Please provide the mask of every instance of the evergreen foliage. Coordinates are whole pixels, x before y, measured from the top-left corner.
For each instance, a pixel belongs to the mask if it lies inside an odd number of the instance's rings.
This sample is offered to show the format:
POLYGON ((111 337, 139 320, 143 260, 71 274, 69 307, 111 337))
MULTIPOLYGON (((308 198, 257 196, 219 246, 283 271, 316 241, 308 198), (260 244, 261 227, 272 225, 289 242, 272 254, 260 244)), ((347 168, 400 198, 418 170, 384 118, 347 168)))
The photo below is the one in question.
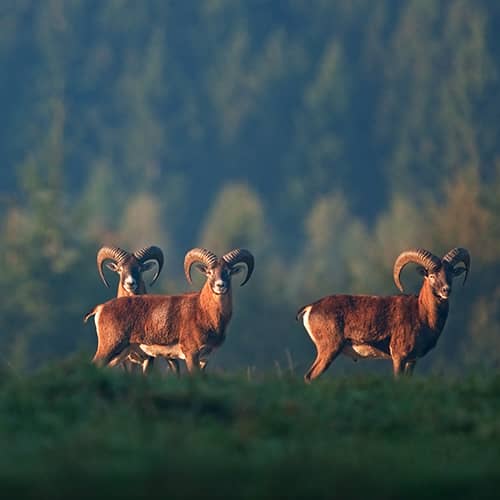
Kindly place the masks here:
MULTIPOLYGON (((395 293, 391 270, 396 254, 409 247, 424 246, 439 254, 456 245, 467 247, 472 255, 471 275, 465 289, 455 288, 449 321, 438 347, 423 364, 438 370, 499 365, 500 286, 500 158, 498 112, 500 108, 500 7, 488 0, 436 0, 328 2, 299 0, 287 2, 201 0, 196 2, 61 0, 25 0, 0 6, 0 268, 0 337, 4 342, 1 363, 27 367, 82 347, 91 352, 96 341, 92 326, 82 327, 81 318, 91 306, 113 296, 98 280, 94 254, 101 245, 110 243, 132 249, 148 243, 162 246, 166 254, 165 270, 155 291, 187 291, 181 264, 186 250, 203 244, 220 253, 246 245, 257 257, 255 274, 248 286, 235 290, 235 314, 226 343, 212 364, 216 367, 286 365, 290 356, 299 367, 311 360, 312 348, 293 315, 301 305, 330 293, 395 293)), ((346 361, 333 372, 351 369, 346 361)), ((418 280, 403 276, 416 290, 418 280)))

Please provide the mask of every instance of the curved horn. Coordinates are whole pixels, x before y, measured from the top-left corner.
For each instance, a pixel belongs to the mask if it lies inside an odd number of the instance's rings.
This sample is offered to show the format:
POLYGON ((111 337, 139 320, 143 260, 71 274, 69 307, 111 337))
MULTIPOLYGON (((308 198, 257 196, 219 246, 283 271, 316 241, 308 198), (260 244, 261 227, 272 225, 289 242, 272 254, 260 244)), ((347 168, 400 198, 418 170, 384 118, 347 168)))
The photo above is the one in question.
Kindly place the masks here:
POLYGON ((235 249, 225 254, 222 258, 227 264, 231 267, 241 262, 247 265, 247 274, 244 280, 240 286, 242 286, 247 283, 251 276, 254 268, 254 258, 252 254, 247 250, 239 248, 240 249, 235 249))
POLYGON ((461 262, 465 265, 465 276, 463 281, 463 285, 464 285, 468 275, 470 267, 470 256, 469 252, 465 249, 460 247, 455 247, 448 252, 442 259, 443 262, 446 262, 452 267, 461 262))
POLYGON ((202 248, 194 248, 187 252, 184 261, 184 270, 186 278, 190 284, 192 283, 191 274, 190 274, 192 265, 196 262, 200 262, 208 267, 212 267, 216 263, 218 259, 216 255, 210 251, 202 248))
POLYGON ((112 247, 104 246, 97 252, 97 265, 100 276, 105 285, 109 288, 109 284, 106 279, 103 272, 103 265, 106 260, 112 260, 118 264, 122 262, 126 257, 130 255, 129 253, 117 247, 112 247))
POLYGON ((438 268, 441 264, 441 260, 430 252, 421 248, 416 248, 401 253, 396 259, 393 270, 393 278, 396 285, 401 292, 403 292, 403 287, 400 280, 400 274, 403 268, 409 263, 415 263, 422 266, 427 270, 433 270, 438 268))
POLYGON ((158 268, 150 284, 150 286, 154 284, 158 277, 162 269, 164 262, 164 258, 162 250, 156 246, 149 246, 136 251, 133 255, 138 261, 142 264, 149 260, 153 260, 157 262, 158 268))

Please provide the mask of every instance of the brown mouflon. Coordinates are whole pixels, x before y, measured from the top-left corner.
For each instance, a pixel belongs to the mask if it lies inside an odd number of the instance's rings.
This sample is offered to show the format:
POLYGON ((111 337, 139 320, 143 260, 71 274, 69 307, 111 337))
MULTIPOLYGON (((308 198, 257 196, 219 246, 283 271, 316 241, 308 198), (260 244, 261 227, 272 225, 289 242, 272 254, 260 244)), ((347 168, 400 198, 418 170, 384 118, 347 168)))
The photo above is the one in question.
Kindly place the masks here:
MULTIPOLYGON (((142 248, 133 253, 130 253, 118 247, 110 246, 104 246, 97 252, 97 267, 101 278, 105 285, 109 288, 109 284, 104 275, 103 269, 104 265, 112 271, 117 273, 119 277, 117 293, 117 297, 140 295, 147 294, 145 282, 143 278, 143 273, 153 268, 155 261, 157 265, 157 270, 150 284, 153 285, 157 279, 163 267, 164 261, 163 251, 158 246, 150 246, 142 248)), ((137 356, 132 353, 124 362, 126 369, 131 370, 134 365, 141 364, 143 373, 146 373, 153 365, 154 358, 149 356, 137 356)), ((166 361, 174 373, 179 374, 179 365, 176 359, 166 361)))
POLYGON ((391 359, 395 376, 405 373, 411 374, 417 359, 423 356, 435 346, 447 319, 453 278, 465 272, 464 284, 470 268, 470 253, 465 249, 456 247, 452 249, 441 259, 426 250, 419 248, 406 251, 400 254, 394 263, 393 278, 398 288, 403 291, 399 276, 404 266, 414 262, 423 278, 423 283, 418 295, 379 296, 357 295, 334 295, 325 297, 300 309, 297 314, 297 320, 301 320, 317 350, 317 357, 304 377, 308 383, 321 375, 338 355, 342 353, 355 359, 368 358, 391 359), (461 262, 465 267, 454 267, 461 262))
POLYGON ((241 264, 246 264, 247 273, 242 285, 249 280, 254 268, 254 258, 249 251, 242 249, 232 250, 220 258, 208 250, 196 248, 189 251, 185 257, 184 268, 187 279, 191 282, 190 272, 193 265, 206 276, 206 281, 200 291, 178 295, 142 295, 117 298, 97 306, 85 316, 85 322, 94 315, 98 340, 98 349, 92 361, 99 365, 115 366, 131 355, 140 359, 147 356, 184 359, 190 372, 196 371, 205 366, 208 355, 224 342, 226 328, 232 316, 232 300, 231 277, 242 269, 241 264))

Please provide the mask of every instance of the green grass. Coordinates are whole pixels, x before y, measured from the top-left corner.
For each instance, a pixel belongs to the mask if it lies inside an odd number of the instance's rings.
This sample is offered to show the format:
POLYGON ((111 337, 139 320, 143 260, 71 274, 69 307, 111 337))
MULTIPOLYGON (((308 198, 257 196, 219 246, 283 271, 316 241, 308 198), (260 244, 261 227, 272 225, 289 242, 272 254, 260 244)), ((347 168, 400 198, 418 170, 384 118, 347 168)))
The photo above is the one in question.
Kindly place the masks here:
POLYGON ((74 360, 44 368, 36 374, 21 377, 4 372, 0 381, 0 489, 3 498, 110 498, 141 498, 151 494, 156 498, 397 498, 495 498, 500 488, 500 374, 462 379, 417 378, 395 382, 390 378, 370 376, 320 380, 308 387, 298 378, 257 377, 252 380, 236 375, 212 375, 199 379, 154 376, 147 378, 109 370, 98 370, 84 362, 74 360))

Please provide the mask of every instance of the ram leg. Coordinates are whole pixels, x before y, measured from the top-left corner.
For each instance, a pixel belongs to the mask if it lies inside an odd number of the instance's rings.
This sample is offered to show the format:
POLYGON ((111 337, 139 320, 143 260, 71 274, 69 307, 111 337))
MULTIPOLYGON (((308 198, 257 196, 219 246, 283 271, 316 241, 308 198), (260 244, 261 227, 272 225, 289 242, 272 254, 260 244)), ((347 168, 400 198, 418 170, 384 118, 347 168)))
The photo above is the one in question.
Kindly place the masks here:
POLYGON ((402 358, 393 355, 392 358, 393 368, 393 372, 394 376, 396 379, 400 377, 403 373, 403 369, 404 365, 402 358))
POLYGON ((149 361, 153 361, 153 359, 144 353, 136 344, 130 346, 127 350, 129 356, 122 363, 122 365, 126 370, 129 373, 137 372, 140 368, 142 374, 146 372, 149 364, 149 361))
POLYGON ((128 373, 134 373, 136 370, 137 372, 137 363, 130 359, 131 358, 124 360, 122 364, 123 369, 128 373))
POLYGON ((315 360, 308 371, 304 376, 304 380, 308 383, 317 378, 325 372, 333 361, 339 354, 341 351, 342 345, 339 341, 339 343, 326 349, 318 349, 317 355, 315 360))
POLYGON ((114 367, 124 362, 128 357, 132 349, 131 346, 127 346, 120 352, 111 358, 109 362, 107 363, 109 367, 114 367))
POLYGON ((112 347, 108 346, 104 347, 98 344, 98 348, 92 360, 92 363, 100 367, 107 365, 113 359, 116 354, 121 352, 120 346, 114 346, 112 347))
POLYGON ((171 371, 177 376, 181 375, 180 374, 180 366, 178 360, 173 358, 168 358, 167 361, 167 363, 171 371))
POLYGON ((146 375, 152 371, 154 364, 155 358, 151 356, 148 356, 143 360, 141 364, 142 368, 142 374, 146 375))
POLYGON ((186 359, 185 359, 188 372, 191 374, 194 374, 199 373, 200 369, 199 357, 198 353, 196 353, 192 354, 186 355, 186 359))
POLYGON ((94 356, 91 362, 97 366, 101 367, 106 365, 108 356, 106 355, 108 354, 102 354, 97 352, 94 356))
POLYGON ((412 375, 416 364, 416 360, 411 360, 413 361, 407 361, 404 366, 404 374, 408 376, 410 376, 412 375))

